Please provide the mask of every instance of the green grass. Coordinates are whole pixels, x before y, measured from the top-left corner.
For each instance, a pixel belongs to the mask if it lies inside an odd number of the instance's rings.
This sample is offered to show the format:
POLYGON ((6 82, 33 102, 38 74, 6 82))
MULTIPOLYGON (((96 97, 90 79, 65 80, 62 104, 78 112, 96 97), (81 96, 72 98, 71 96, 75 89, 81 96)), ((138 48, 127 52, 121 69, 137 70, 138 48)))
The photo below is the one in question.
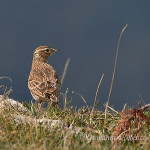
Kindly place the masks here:
MULTIPOLYGON (((55 125, 52 129, 49 125, 44 125, 41 123, 37 123, 35 124, 31 122, 23 123, 14 120, 16 115, 21 115, 32 118, 37 118, 37 114, 35 112, 37 108, 36 104, 30 103, 32 104, 25 104, 28 110, 27 112, 20 112, 17 108, 13 108, 10 106, 0 109, 0 149, 17 149, 21 150, 26 149, 26 150, 31 149, 36 149, 40 150, 45 149, 90 149, 88 150, 95 149, 111 149, 114 147, 118 149, 149 149, 150 143, 148 140, 150 140, 150 131, 149 126, 146 125, 146 122, 141 122, 142 127, 141 131, 134 127, 134 123, 138 120, 131 120, 131 122, 130 133, 132 133, 132 136, 137 135, 144 138, 146 138, 141 141, 136 139, 132 141, 129 139, 132 137, 126 137, 125 133, 122 133, 123 140, 117 141, 117 143, 113 143, 113 133, 116 127, 118 127, 118 122, 125 116, 122 116, 118 113, 116 113, 110 109, 107 115, 107 120, 106 124, 104 123, 105 117, 105 113, 101 111, 95 110, 92 115, 92 117, 87 107, 83 107, 75 111, 71 106, 67 106, 65 110, 62 110, 58 107, 54 107, 48 106, 47 108, 43 108, 38 117, 38 119, 44 118, 48 119, 61 120, 66 123, 64 127, 55 125)), ((148 110, 143 113, 148 117, 150 117, 150 111, 148 110)))

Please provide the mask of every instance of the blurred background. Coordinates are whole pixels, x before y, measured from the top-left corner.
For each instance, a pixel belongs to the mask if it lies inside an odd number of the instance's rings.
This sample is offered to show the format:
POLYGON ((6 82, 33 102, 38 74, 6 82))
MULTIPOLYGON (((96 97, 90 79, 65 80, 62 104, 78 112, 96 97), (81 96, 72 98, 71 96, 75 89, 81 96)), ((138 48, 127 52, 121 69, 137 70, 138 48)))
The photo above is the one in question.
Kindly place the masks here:
MULTIPOLYGON (((68 0, 48 0, 42 1, 40 0, 24 1, 17 0, 13 1, 4 0, 6 1, 0 1, 0 76, 7 76, 11 78, 13 82, 10 82, 6 79, 0 79, 0 85, 12 86, 13 90, 10 95, 10 97, 20 101, 23 100, 27 102, 32 99, 27 86, 27 81, 31 66, 34 49, 41 45, 48 45, 54 48, 60 49, 60 52, 55 54, 50 58, 49 63, 55 68, 59 75, 61 77, 67 58, 71 59, 64 82, 62 87, 61 92, 65 93, 66 89, 69 88, 68 99, 72 98, 71 105, 80 107, 85 105, 82 99, 77 95, 72 93, 72 91, 78 91, 85 99, 90 107, 92 106, 99 81, 103 73, 105 74, 98 93, 99 108, 104 109, 103 104, 107 101, 113 70, 118 39, 122 29, 127 23, 128 25, 121 40, 118 58, 114 83, 110 100, 110 105, 116 109, 121 110, 126 102, 128 106, 137 106, 137 102, 141 101, 143 105, 149 103, 150 95, 150 58, 150 8, 149 10, 150 1, 144 1, 139 0, 133 1, 129 0, 123 1, 117 0, 113 1, 103 0, 74 0, 76 1, 68 0)), ((2 90, 0 94, 4 93, 2 90)))

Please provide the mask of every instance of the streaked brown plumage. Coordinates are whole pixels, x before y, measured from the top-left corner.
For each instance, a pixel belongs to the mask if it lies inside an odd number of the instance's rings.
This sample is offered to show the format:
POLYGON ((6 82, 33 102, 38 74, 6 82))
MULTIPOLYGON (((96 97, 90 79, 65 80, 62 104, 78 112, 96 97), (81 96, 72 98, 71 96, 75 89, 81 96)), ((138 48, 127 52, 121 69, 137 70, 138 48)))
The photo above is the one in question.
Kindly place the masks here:
POLYGON ((56 71, 55 70, 52 66, 48 64, 48 58, 54 53, 58 51, 57 49, 54 49, 48 46, 40 46, 35 49, 33 56, 32 66, 30 74, 28 80, 28 87, 34 99, 40 103, 45 102, 51 101, 52 102, 57 103, 59 102, 58 97, 60 93, 61 83, 56 71))

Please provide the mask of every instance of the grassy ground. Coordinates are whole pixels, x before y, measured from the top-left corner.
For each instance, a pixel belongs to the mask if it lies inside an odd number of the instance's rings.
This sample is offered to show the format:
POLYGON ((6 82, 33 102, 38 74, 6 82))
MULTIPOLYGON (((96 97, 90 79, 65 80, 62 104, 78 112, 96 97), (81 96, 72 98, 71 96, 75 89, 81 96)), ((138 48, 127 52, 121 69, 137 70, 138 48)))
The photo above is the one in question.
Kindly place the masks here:
POLYGON ((26 149, 35 149, 39 150, 46 149, 90 149, 88 150, 95 149, 143 149, 145 150, 150 148, 150 127, 149 129, 150 121, 150 112, 149 107, 147 110, 139 109, 127 109, 121 113, 117 112, 110 108, 107 114, 107 118, 105 118, 105 113, 98 110, 96 110, 93 112, 87 107, 83 107, 78 110, 76 110, 70 106, 67 106, 65 110, 62 110, 56 106, 56 107, 49 106, 42 109, 38 117, 36 111, 37 107, 35 103, 28 104, 24 103, 24 104, 28 111, 24 112, 19 111, 18 108, 11 107, 10 105, 0 109, 0 149, 17 149, 21 150, 26 149), (48 119, 61 120, 66 124, 63 126, 56 125, 51 127, 42 123, 37 123, 35 124, 31 122, 17 122, 15 116, 20 115, 29 117, 35 119, 45 118, 48 119))

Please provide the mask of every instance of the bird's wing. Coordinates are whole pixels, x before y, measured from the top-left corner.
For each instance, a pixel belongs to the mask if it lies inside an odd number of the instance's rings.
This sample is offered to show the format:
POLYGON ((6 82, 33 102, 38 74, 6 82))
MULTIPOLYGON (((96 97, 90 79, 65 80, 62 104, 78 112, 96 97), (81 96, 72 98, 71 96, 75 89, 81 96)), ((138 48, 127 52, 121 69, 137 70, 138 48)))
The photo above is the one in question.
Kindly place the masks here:
POLYGON ((47 85, 46 93, 53 94, 57 96, 59 95, 60 88, 61 84, 58 76, 55 70, 53 69, 46 68, 45 73, 45 77, 47 85))
POLYGON ((29 77, 28 82, 28 86, 30 90, 31 91, 37 94, 38 96, 46 98, 46 97, 47 92, 50 96, 52 94, 57 90, 58 86, 57 84, 59 83, 59 79, 57 75, 55 70, 51 68, 47 67, 43 70, 33 70, 29 77))

